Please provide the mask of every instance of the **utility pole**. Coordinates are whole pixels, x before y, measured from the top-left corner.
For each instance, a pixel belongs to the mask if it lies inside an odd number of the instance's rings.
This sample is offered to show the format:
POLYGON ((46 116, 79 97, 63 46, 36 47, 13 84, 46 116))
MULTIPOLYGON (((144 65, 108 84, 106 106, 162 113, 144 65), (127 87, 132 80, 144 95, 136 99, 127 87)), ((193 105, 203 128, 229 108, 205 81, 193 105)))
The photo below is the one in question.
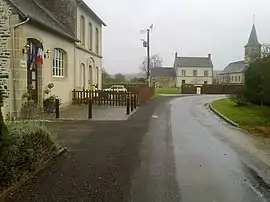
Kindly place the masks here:
MULTIPOLYGON (((147 41, 143 40, 143 47, 147 48, 147 83, 150 88, 151 82, 150 67, 151 63, 150 58, 150 30, 154 29, 153 28, 153 23, 147 30, 146 28, 147 34, 146 40, 147 41)), ((145 31, 144 29, 143 32, 145 31)))
POLYGON ((147 81, 149 88, 151 84, 150 77, 150 29, 147 29, 147 81))

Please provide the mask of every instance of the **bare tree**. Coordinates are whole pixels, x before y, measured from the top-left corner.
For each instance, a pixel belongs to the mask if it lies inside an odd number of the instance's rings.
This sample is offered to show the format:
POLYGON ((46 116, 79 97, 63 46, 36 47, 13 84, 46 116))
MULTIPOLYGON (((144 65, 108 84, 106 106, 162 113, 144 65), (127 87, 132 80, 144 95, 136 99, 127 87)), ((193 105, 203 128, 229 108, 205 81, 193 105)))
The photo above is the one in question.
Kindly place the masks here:
MULTIPOLYGON (((156 55, 152 55, 150 59, 150 69, 153 68, 155 68, 162 67, 163 63, 163 60, 159 55, 155 54, 156 55)), ((145 58, 140 67, 140 68, 143 72, 147 72, 147 58, 145 58)))

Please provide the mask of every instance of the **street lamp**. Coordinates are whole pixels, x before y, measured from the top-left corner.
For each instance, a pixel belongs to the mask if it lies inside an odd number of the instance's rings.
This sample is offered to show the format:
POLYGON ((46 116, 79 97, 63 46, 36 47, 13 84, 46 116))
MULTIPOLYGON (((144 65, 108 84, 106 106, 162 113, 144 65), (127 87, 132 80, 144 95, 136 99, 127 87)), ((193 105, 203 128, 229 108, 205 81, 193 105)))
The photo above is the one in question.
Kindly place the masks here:
POLYGON ((147 34, 146 40, 143 39, 142 42, 143 40, 143 47, 147 48, 147 83, 150 88, 151 81, 150 80, 150 30, 154 29, 153 28, 153 24, 151 24, 149 28, 142 30, 141 33, 145 33, 146 30, 147 34))

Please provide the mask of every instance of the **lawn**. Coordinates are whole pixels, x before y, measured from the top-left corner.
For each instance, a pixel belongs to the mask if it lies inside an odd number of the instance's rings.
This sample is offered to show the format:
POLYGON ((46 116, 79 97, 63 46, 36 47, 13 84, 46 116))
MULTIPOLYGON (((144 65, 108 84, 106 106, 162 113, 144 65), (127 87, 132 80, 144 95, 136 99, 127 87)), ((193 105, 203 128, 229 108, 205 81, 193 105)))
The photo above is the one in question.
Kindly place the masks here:
POLYGON ((213 108, 214 108, 221 113, 236 123, 241 127, 247 129, 251 132, 261 132, 266 133, 270 136, 270 107, 268 106, 259 106, 251 104, 249 104, 246 106, 239 106, 235 105, 235 103, 230 100, 226 98, 227 99, 222 99, 214 101, 212 104, 213 108))
POLYGON ((162 94, 180 94, 180 89, 178 88, 156 88, 155 91, 156 96, 157 95, 162 94))

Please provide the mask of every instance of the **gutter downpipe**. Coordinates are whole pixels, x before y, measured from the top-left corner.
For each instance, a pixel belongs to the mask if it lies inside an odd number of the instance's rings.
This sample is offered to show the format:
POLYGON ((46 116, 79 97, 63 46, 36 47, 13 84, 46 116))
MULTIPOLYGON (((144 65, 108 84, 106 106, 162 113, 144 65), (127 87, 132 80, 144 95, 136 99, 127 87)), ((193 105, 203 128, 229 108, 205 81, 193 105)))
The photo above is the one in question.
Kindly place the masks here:
MULTIPOLYGON (((15 46, 14 48, 15 44, 15 28, 16 28, 22 25, 27 23, 30 19, 28 16, 27 19, 24 21, 20 23, 16 24, 12 27, 12 63, 11 78, 13 89, 13 93, 12 91, 13 97, 13 114, 14 112, 16 119, 17 117, 17 109, 16 100, 16 96, 15 89, 16 91, 15 79, 16 81, 14 74, 15 76, 15 46)), ((12 116, 10 116, 10 120, 12 120, 12 116)))

